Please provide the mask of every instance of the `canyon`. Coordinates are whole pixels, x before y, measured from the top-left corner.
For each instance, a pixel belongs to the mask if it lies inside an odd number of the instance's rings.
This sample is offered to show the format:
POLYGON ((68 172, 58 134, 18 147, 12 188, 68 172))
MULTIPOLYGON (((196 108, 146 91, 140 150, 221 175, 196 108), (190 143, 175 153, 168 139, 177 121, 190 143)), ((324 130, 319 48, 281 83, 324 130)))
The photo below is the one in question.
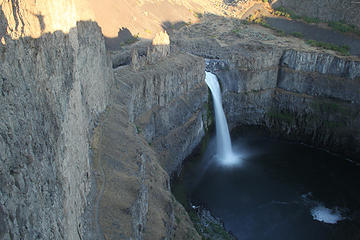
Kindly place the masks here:
POLYGON ((182 162, 196 147, 207 133, 213 121, 210 94, 205 82, 205 70, 215 73, 221 84, 224 109, 230 128, 241 126, 256 126, 270 131, 273 135, 310 144, 346 156, 353 161, 360 162, 360 60, 358 56, 342 56, 335 52, 308 46, 301 40, 286 36, 278 36, 270 29, 248 24, 238 19, 211 14, 206 14, 194 24, 186 24, 167 33, 157 34, 152 42, 145 39, 129 45, 122 46, 120 51, 109 51, 106 47, 106 37, 90 13, 86 11, 80 17, 75 5, 80 3, 57 5, 52 0, 43 10, 24 1, 3 1, 1 6, 0 133, 0 239, 201 239, 183 206, 173 196, 170 189, 170 175, 181 171, 182 162), (36 14, 28 14, 25 8, 42 12, 44 19, 36 14), (50 13, 53 8, 59 8, 58 15, 50 13))

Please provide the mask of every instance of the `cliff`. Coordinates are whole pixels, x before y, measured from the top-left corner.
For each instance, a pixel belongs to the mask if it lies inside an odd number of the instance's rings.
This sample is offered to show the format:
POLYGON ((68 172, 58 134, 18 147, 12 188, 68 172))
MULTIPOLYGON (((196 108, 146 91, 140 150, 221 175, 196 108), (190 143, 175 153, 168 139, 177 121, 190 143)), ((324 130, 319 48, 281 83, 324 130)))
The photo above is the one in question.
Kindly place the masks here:
POLYGON ((90 189, 90 157, 89 153, 90 131, 96 121, 98 114, 104 111, 109 99, 107 93, 113 81, 111 65, 105 49, 104 40, 99 27, 94 22, 81 22, 67 34, 58 31, 53 34, 46 34, 36 39, 27 37, 13 40, 6 34, 6 45, 0 45, 2 53, 0 71, 1 75, 0 88, 1 95, 0 138, 1 165, 0 163, 1 189, 0 195, 1 203, 1 227, 0 238, 5 239, 80 239, 82 232, 81 216, 87 204, 87 195, 90 189))
POLYGON ((327 1, 317 0, 305 0, 301 1, 293 0, 276 0, 272 2, 273 7, 277 7, 282 6, 295 12, 297 15, 318 18, 324 21, 342 21, 356 26, 360 29, 360 6, 359 2, 355 1, 341 0, 331 0, 327 1))
POLYGON ((267 129, 275 135, 303 142, 335 152, 342 153, 354 160, 359 160, 360 144, 360 118, 359 114, 360 106, 360 61, 355 57, 343 57, 334 55, 334 53, 306 47, 298 40, 292 44, 292 39, 286 38, 287 42, 283 42, 281 37, 273 36, 267 29, 261 30, 255 26, 242 25, 235 21, 232 23, 210 15, 207 21, 181 30, 172 35, 173 43, 172 48, 207 58, 207 70, 215 73, 221 83, 224 107, 230 127, 253 125, 267 129), (198 31, 205 26, 213 31, 198 31))
MULTIPOLYGON (((205 65, 203 59, 188 54, 172 55, 167 56, 167 51, 161 51, 165 55, 159 56, 153 45, 144 59, 136 59, 137 54, 134 54, 132 64, 114 69, 115 79, 115 84, 111 91, 112 102, 102 119, 100 125, 97 129, 94 140, 95 155, 94 166, 97 173, 98 218, 99 223, 106 239, 128 238, 139 239, 200 239, 185 210, 174 198, 171 193, 169 175, 180 166, 182 161, 200 141, 205 131, 204 102, 207 101, 208 93, 204 80, 204 71, 205 65), (134 69, 134 63, 144 62, 134 69), (144 63, 150 59, 155 63, 144 63)), ((162 49, 167 47, 162 45, 162 49)))

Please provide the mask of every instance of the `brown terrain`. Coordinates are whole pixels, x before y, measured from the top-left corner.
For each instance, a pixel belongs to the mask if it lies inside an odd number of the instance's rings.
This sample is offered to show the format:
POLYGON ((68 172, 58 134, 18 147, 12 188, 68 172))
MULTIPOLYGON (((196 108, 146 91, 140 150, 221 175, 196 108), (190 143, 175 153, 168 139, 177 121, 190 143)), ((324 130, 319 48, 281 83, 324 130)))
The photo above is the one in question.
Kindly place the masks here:
MULTIPOLYGON (((25 176, 48 173, 39 183, 37 175, 23 181, 18 175, 20 170, 11 170, 14 155, 10 150, 21 152, 16 141, 11 145, 4 145, 9 155, 5 166, 0 162, 0 173, 7 171, 6 180, 0 179, 0 185, 7 180, 9 189, 0 199, 6 199, 10 204, 0 208, 0 238, 25 239, 36 239, 36 234, 27 229, 40 228, 32 222, 42 226, 38 233, 45 239, 201 239, 185 210, 175 199, 170 190, 170 177, 201 140, 209 123, 207 106, 208 90, 204 80, 205 58, 221 59, 222 55, 233 67, 250 75, 265 72, 264 76, 254 81, 252 94, 257 97, 263 89, 262 84, 270 84, 269 76, 277 76, 281 56, 288 50, 299 51, 299 56, 324 55, 327 60, 333 55, 339 56, 338 65, 349 60, 358 60, 360 56, 344 56, 334 51, 309 46, 306 41, 257 24, 250 23, 245 19, 252 16, 272 17, 270 4, 259 0, 81 0, 1 0, 1 19, 0 38, 3 52, 1 66, 1 92, 10 98, 3 98, 0 106, 9 106, 3 110, 3 116, 10 112, 14 120, 1 118, 2 122, 14 122, 27 104, 18 104, 20 110, 12 111, 12 103, 18 103, 22 96, 34 98, 34 110, 26 110, 35 120, 18 121, 19 128, 6 128, 0 125, 0 138, 5 131, 10 140, 14 136, 22 141, 27 133, 22 126, 24 122, 40 144, 33 144, 35 151, 40 146, 48 147, 49 156, 48 166, 37 169, 25 168, 20 171, 25 176), (40 131, 49 119, 53 121, 47 128, 58 130, 64 136, 64 140, 54 135, 53 143, 46 135, 39 135, 32 125, 38 124, 40 131), (42 186, 54 186, 47 179, 58 181, 59 189, 53 198, 45 198, 48 208, 44 208, 39 198, 48 195, 53 196, 51 191, 43 191, 42 186), (31 184, 41 190, 27 192, 34 194, 27 198, 15 189, 11 181, 18 181, 19 186, 31 184), (19 81, 19 93, 12 93, 8 83, 19 81), (84 209, 90 205, 89 217, 83 216, 84 209), (59 156, 54 157, 53 146, 59 151, 59 156), (60 173, 50 175, 49 169, 54 169, 60 173), (161 41, 150 42, 157 34, 161 41), (40 212, 42 216, 32 216, 33 212, 40 212), (58 230, 54 231, 47 226, 57 226, 58 230), (79 19, 95 21, 78 23, 79 19), (66 111, 68 117, 64 119, 62 111, 66 111), (54 199, 59 202, 59 207, 54 206, 54 199), (28 204, 38 207, 29 210, 28 204), (26 84, 32 85, 32 92, 28 89, 26 84), (44 120, 37 115, 41 113, 45 115, 44 120), (169 34, 159 33, 165 29, 169 34), (21 205, 24 213, 17 209, 21 205), (59 174, 65 179, 57 179, 59 174)), ((354 95, 344 94, 347 102, 354 95)), ((358 37, 353 36, 357 45, 360 41, 358 37)), ((23 103, 30 102, 24 98, 23 103)))

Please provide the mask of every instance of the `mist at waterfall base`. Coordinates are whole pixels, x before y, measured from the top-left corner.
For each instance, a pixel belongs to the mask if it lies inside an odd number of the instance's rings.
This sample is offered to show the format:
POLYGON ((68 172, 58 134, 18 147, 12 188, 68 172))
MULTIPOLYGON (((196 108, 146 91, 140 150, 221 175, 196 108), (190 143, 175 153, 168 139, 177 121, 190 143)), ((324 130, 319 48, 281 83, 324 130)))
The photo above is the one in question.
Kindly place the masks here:
POLYGON ((243 127, 235 130, 232 135, 232 152, 241 153, 241 164, 223 167, 219 162, 216 135, 209 138, 202 153, 199 149, 186 160, 180 175, 177 179, 172 182, 172 190, 177 199, 188 209, 196 210, 200 206, 209 210, 215 217, 219 217, 224 223, 225 229, 231 232, 238 240, 280 240, 285 239, 300 240, 307 239, 311 240, 334 239, 349 240, 360 239, 360 167, 342 157, 331 154, 327 152, 296 143, 279 140, 271 137, 257 127, 243 127))

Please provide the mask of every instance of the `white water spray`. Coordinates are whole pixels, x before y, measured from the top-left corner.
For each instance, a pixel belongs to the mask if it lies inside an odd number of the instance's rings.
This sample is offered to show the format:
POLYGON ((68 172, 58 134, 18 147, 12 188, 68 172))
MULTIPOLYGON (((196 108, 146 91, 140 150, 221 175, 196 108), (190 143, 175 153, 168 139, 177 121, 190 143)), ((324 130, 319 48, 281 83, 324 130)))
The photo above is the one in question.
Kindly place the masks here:
POLYGON ((222 165, 233 165, 239 162, 239 157, 234 154, 232 148, 230 136, 226 119, 225 115, 223 110, 222 103, 220 88, 217 78, 213 73, 206 72, 206 78, 205 80, 212 93, 214 105, 215 115, 216 131, 217 153, 217 157, 222 165))

